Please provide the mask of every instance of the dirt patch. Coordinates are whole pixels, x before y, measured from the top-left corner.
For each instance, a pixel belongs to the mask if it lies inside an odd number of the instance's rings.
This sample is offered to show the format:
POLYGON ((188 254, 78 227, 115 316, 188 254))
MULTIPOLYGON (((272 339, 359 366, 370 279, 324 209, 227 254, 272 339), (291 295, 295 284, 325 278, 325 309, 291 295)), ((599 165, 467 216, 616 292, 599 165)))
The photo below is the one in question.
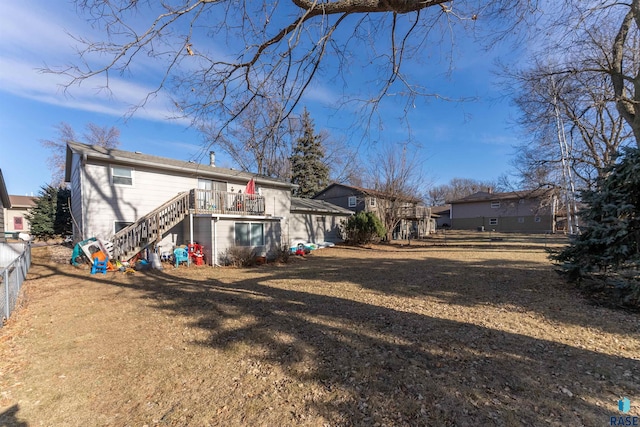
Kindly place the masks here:
POLYGON ((610 415, 620 415, 616 401, 624 395, 632 401, 631 415, 640 414, 640 318, 635 314, 589 305, 555 273, 542 248, 510 246, 478 248, 416 245, 410 247, 324 248, 286 265, 267 265, 249 269, 196 267, 90 276, 90 271, 51 261, 52 247, 34 248, 34 264, 25 287, 24 304, 0 332, 0 425, 107 425, 111 426, 198 425, 314 426, 517 425, 608 425, 610 415))

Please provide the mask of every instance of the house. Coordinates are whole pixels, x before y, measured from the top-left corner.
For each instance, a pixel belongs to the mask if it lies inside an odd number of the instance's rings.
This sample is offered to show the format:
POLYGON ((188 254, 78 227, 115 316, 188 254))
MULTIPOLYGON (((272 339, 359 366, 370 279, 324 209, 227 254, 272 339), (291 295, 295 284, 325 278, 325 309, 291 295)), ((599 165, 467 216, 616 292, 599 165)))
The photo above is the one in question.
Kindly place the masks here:
POLYGON ((4 226, 6 235, 12 234, 15 238, 20 233, 30 233, 30 225, 26 217, 27 211, 35 206, 35 198, 30 196, 9 195, 10 204, 10 208, 4 208, 4 226))
POLYGON ((398 203, 391 204, 392 196, 380 191, 337 183, 333 183, 315 195, 313 199, 325 201, 357 213, 362 211, 375 213, 382 219, 388 209, 396 209, 395 217, 400 219, 392 233, 393 239, 405 239, 410 236, 419 238, 424 237, 435 230, 435 223, 431 216, 430 209, 422 205, 418 198, 409 198, 398 203))
MULTIPOLYGON (((133 152, 69 142, 67 149, 65 180, 70 183, 74 241, 80 241, 93 237, 110 242, 113 246, 113 257, 128 260, 146 248, 156 248, 159 254, 171 253, 176 247, 193 243, 201 244, 205 263, 216 266, 224 253, 234 247, 254 248, 260 255, 269 257, 290 246, 289 230, 293 221, 295 231, 299 213, 292 213, 291 183, 260 175, 215 166, 215 155, 211 152, 208 165, 133 152)), ((307 235, 303 240, 311 240, 307 235)))
POLYGON ((452 229, 461 230, 493 230, 501 232, 541 233, 552 233, 556 231, 557 198, 555 192, 551 189, 540 189, 498 193, 493 193, 490 189, 485 192, 478 192, 463 198, 450 201, 450 217, 452 229))
POLYGON ((435 206, 431 207, 432 218, 433 216, 436 222, 436 226, 438 229, 449 228, 451 227, 451 217, 450 219, 451 206, 448 204, 440 206, 435 206))
POLYGON ((292 197, 291 202, 290 238, 293 242, 302 241, 314 243, 328 242, 335 243, 342 241, 340 230, 340 223, 353 215, 352 211, 321 200, 292 197))
POLYGON ((10 208, 11 204, 1 169, 0 172, 0 242, 6 242, 5 231, 5 225, 4 212, 6 208, 10 208))

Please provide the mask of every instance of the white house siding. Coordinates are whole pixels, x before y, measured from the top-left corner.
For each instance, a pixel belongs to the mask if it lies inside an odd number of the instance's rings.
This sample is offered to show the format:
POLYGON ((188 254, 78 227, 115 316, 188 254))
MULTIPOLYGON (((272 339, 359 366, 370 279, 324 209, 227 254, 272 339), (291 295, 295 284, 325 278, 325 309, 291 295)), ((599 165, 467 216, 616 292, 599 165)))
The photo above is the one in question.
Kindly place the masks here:
POLYGON ((84 182, 82 195, 85 207, 85 237, 109 238, 114 232, 115 221, 133 222, 157 208, 181 192, 197 187, 197 178, 181 176, 165 172, 159 173, 152 170, 141 168, 133 168, 133 186, 110 184, 110 164, 98 163, 92 163, 85 166, 84 182))
POLYGON ((8 209, 5 209, 5 232, 12 233, 19 233, 17 232, 30 233, 30 224, 26 217, 28 210, 27 208, 12 208, 8 209), (15 228, 15 218, 22 218, 23 228, 19 230, 15 228))

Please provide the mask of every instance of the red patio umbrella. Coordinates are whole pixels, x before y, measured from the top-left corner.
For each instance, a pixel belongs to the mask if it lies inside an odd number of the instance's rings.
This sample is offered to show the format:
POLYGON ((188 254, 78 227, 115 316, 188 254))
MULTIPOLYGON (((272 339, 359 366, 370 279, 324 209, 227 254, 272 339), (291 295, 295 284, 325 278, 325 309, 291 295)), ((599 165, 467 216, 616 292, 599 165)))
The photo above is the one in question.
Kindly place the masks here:
POLYGON ((255 194, 255 182, 253 178, 251 178, 251 179, 248 183, 245 190, 245 194, 255 194))

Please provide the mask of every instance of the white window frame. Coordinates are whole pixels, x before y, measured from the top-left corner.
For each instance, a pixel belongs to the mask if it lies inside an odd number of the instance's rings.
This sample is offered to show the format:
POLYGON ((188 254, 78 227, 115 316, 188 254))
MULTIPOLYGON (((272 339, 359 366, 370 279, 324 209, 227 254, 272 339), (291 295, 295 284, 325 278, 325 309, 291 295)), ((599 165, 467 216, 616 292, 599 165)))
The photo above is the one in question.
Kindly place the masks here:
POLYGON ((491 204, 491 208, 500 208, 500 201, 492 201, 491 204))
POLYGON ((111 165, 110 168, 110 184, 116 186, 133 187, 134 183, 134 169, 130 167, 125 166, 111 165), (130 171, 130 176, 118 175, 115 173, 115 169, 128 170, 130 171), (115 178, 122 179, 130 179, 131 183, 116 182, 115 178))
POLYGON ((236 246, 251 247, 264 246, 265 242, 265 236, 264 223, 250 222, 236 222, 234 225, 234 241, 236 246), (249 235, 248 237, 248 241, 242 241, 244 236, 238 236, 238 226, 248 226, 249 235), (260 230, 259 235, 254 235, 255 231, 259 228, 260 230))
POLYGON ((348 207, 356 207, 357 205, 357 200, 356 196, 349 196, 348 199, 348 207))
POLYGON ((376 198, 372 197, 369 200, 369 206, 372 207, 376 207, 377 202, 376 198))
POLYGON ((498 218, 490 218, 489 221, 489 225, 498 225, 498 218))

